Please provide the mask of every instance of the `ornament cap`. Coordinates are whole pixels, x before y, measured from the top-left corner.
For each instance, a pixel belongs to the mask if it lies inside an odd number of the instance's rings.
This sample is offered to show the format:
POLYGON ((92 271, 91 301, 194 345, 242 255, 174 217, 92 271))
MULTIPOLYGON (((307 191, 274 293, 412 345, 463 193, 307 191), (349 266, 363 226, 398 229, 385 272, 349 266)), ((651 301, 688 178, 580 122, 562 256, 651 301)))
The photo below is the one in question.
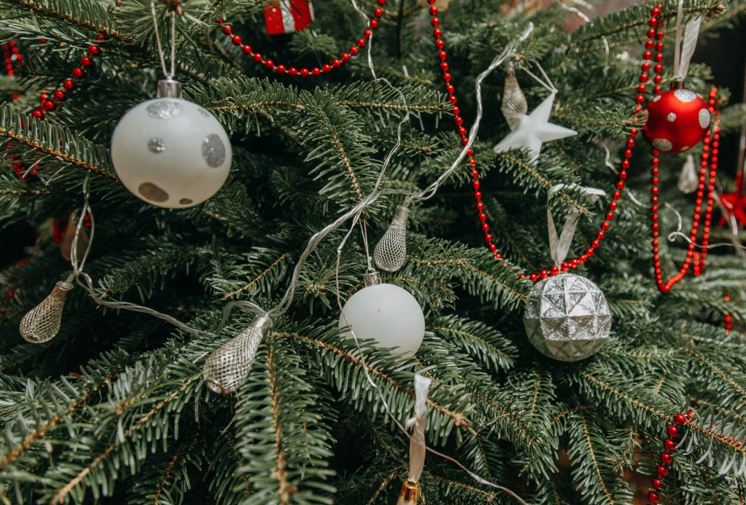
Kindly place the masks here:
POLYGON ((182 85, 180 82, 170 78, 158 81, 157 98, 182 98, 182 85))
POLYGON ((680 77, 675 77, 671 83, 670 89, 672 90, 683 89, 684 87, 684 79, 680 77))
POLYGON ((409 213, 409 208, 405 205, 401 205, 397 207, 396 213, 393 220, 397 220, 406 221, 409 213))
POLYGON ((408 479, 404 481, 398 500, 397 505, 412 505, 417 503, 420 492, 420 486, 419 482, 414 482, 408 479))
POLYGON ((364 279, 365 288, 366 287, 383 284, 380 273, 376 271, 370 271, 365 274, 364 279))

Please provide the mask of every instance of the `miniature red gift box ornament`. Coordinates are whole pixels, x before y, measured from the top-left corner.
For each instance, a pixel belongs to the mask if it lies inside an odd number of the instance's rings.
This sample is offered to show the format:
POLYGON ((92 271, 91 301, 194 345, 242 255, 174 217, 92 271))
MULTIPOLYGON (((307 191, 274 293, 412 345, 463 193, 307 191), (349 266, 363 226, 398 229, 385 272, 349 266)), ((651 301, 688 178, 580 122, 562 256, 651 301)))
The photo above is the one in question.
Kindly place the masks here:
POLYGON ((264 12, 266 26, 268 35, 274 35, 291 33, 299 31, 304 29, 312 23, 315 18, 312 2, 304 0, 276 0, 266 4, 264 12))

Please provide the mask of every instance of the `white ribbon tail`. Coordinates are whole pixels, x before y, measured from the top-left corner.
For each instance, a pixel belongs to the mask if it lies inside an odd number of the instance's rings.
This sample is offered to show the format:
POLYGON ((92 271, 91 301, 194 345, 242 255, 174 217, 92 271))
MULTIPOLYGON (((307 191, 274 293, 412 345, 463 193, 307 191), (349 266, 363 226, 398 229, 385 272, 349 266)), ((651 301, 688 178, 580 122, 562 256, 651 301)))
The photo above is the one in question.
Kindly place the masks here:
POLYGON ((691 60, 697 45, 702 16, 696 16, 686 24, 685 34, 682 46, 679 65, 675 77, 678 80, 683 80, 686 78, 691 60))
POLYGON ((426 452, 425 432, 426 422, 425 416, 427 411, 427 399, 430 386, 432 381, 430 379, 420 375, 414 375, 415 396, 414 417, 407 420, 407 426, 413 428, 413 433, 410 442, 410 456, 408 480, 414 483, 418 482, 424 467, 426 452))
MULTIPOLYGON (((574 236, 579 218, 579 210, 574 207, 570 209, 566 218, 565 223, 560 233, 558 234, 551 210, 548 205, 547 210, 547 217, 550 248, 550 253, 555 265, 560 266, 566 258, 574 236)), ((602 196, 607 195, 603 190, 594 188, 580 188, 583 194, 588 195, 594 203, 602 196)), ((552 187, 548 193, 548 199, 557 191, 565 187, 564 183, 552 187)), ((573 184, 567 187, 574 188, 579 188, 573 184)))

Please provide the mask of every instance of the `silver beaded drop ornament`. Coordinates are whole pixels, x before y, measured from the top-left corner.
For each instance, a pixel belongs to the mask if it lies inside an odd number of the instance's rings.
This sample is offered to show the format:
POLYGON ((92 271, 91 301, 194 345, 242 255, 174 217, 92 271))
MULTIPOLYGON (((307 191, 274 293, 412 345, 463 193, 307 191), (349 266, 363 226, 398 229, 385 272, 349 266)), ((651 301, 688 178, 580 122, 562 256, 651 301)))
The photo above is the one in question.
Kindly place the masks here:
MULTIPOLYGON (((548 277, 538 282, 530 293, 523 319, 528 338, 535 348, 548 357, 561 361, 570 362, 587 358, 599 351, 609 337, 611 325, 611 313, 607 302, 601 290, 587 278, 572 273, 562 272, 558 275, 548 277)), ((577 209, 570 210, 559 238, 557 233, 550 209, 547 210, 551 254, 558 268, 566 258, 579 218, 577 209)), ((605 193, 585 187, 584 192, 594 200, 605 193)), ((549 191, 550 195, 563 186, 558 184, 549 191)))

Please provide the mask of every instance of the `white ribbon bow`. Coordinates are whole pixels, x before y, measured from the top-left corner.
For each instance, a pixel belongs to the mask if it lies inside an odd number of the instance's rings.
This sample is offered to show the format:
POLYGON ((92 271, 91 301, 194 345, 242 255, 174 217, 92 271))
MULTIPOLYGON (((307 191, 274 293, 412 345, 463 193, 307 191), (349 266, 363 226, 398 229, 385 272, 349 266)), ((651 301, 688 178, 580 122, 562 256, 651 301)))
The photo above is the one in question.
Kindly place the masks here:
MULTIPOLYGON (((554 221, 551 210, 548 205, 547 210, 547 216, 551 257, 554 261, 556 266, 560 266, 567 256, 573 238, 576 230, 580 214, 578 209, 572 207, 567 215, 565 223, 559 236, 554 221)), ((593 202, 597 201, 600 197, 606 195, 604 190, 593 188, 581 188, 578 185, 572 184, 568 188, 580 188, 581 192, 589 196, 593 202)), ((552 187, 549 191, 547 196, 548 200, 557 191, 565 187, 565 184, 559 184, 552 187)))

